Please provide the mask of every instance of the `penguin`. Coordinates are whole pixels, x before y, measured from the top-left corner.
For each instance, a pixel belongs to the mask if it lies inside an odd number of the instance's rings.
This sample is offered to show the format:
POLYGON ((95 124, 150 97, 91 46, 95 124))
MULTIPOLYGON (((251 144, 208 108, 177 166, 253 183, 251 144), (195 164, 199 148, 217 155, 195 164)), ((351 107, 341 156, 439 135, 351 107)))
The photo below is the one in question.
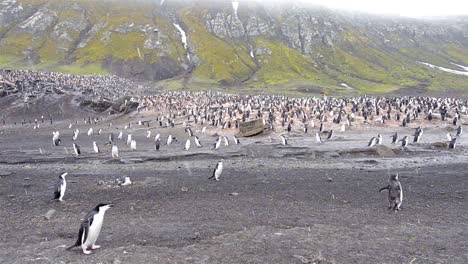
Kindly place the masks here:
POLYGON ((185 129, 189 136, 190 137, 194 136, 193 135, 192 129, 189 127, 185 129))
POLYGON ((402 143, 401 147, 402 146, 403 147, 407 147, 409 142, 408 141, 408 136, 405 136, 404 138, 400 140, 402 143))
POLYGON ((216 166, 211 177, 208 179, 212 179, 218 181, 219 181, 219 179, 222 173, 223 169, 223 162, 221 161, 219 161, 216 166))
POLYGON ((190 139, 187 139, 184 147, 184 150, 187 151, 190 149, 190 145, 191 145, 190 139))
POLYGON ((316 143, 323 143, 323 141, 322 140, 319 132, 316 132, 316 137, 315 135, 316 139, 316 143))
POLYGON ((151 137, 151 131, 147 131, 147 133, 146 137, 149 138, 151 137))
POLYGON ((99 129, 98 131, 98 135, 101 135, 102 133, 102 129, 99 129))
POLYGON ((333 130, 331 129, 328 134, 327 140, 331 140, 333 136, 333 130))
POLYGON ((102 226, 104 218, 105 212, 109 209, 113 207, 113 203, 101 203, 87 213, 82 222, 79 231, 77 240, 74 245, 67 248, 69 250, 75 247, 81 246, 84 254, 91 254, 92 250, 100 248, 100 246, 96 245, 96 241, 99 236, 102 226))
POLYGON ((240 144, 240 140, 234 135, 233 136, 233 140, 236 145, 240 144))
POLYGON ((206 128, 208 127, 204 126, 202 129, 201 133, 205 134, 204 133, 206 132, 206 128))
POLYGON ((392 139, 392 140, 391 144, 395 144, 398 140, 398 134, 396 131, 395 134, 389 137, 393 138, 392 139))
POLYGON ((58 131, 53 131, 53 139, 52 139, 54 147, 55 146, 60 146, 58 145, 62 142, 61 141, 59 138, 60 132, 58 131))
POLYGON ((167 139, 167 145, 170 145, 171 144, 173 140, 172 135, 169 135, 167 139))
POLYGON ((119 158, 119 153, 118 146, 116 145, 112 145, 112 147, 111 154, 113 159, 115 159, 119 158))
POLYGON ((225 145, 225 146, 229 146, 229 142, 227 137, 225 136, 223 136, 224 141, 225 145))
POLYGON ((340 130, 340 132, 345 132, 346 131, 346 127, 345 124, 342 124, 340 130))
POLYGON ((449 143, 448 148, 451 149, 455 149, 455 145, 457 138, 458 137, 454 137, 454 139, 453 137, 449 143))
POLYGON ((377 145, 378 139, 376 137, 372 137, 369 142, 368 145, 368 147, 375 147, 373 146, 377 145))
POLYGON ((75 143, 73 143, 73 149, 76 156, 77 156, 81 155, 80 146, 75 143))
POLYGON ((461 136, 463 132, 463 128, 462 125, 459 125, 458 129, 457 127, 457 132, 456 137, 457 137, 461 136))
POLYGON ((95 153, 100 153, 99 147, 98 147, 96 142, 94 140, 93 142, 93 149, 95 153))
POLYGON ((214 149, 217 149, 215 150, 219 149, 219 148, 221 144, 221 137, 219 136, 214 146, 214 149))
POLYGON ((66 189, 67 183, 65 177, 69 174, 66 172, 62 174, 61 174, 55 185, 54 198, 56 200, 62 202, 66 189))
POLYGON ((123 136, 123 131, 120 131, 118 137, 117 138, 118 140, 122 140, 123 136))
POLYGON ((400 210, 400 207, 402 203, 403 197, 403 192, 401 184, 398 179, 398 174, 394 174, 390 176, 389 183, 388 185, 380 189, 379 192, 383 191, 384 190, 388 190, 389 209, 393 209, 395 211, 400 210))
POLYGON ((130 144, 130 148, 132 151, 136 151, 136 142, 133 138, 133 140, 131 140, 130 144))
POLYGON ((126 142, 127 146, 130 146, 132 142, 132 134, 128 134, 127 137, 127 144, 126 142))
POLYGON ((280 136, 282 144, 283 145, 288 145, 288 139, 282 135, 280 136))
POLYGON ((160 133, 156 134, 154 141, 156 141, 154 142, 158 141, 159 138, 160 140, 160 134, 158 134, 160 133))
POLYGON ((416 129, 416 133, 415 131, 413 142, 415 143, 419 143, 419 142, 421 138, 423 133, 423 129, 419 127, 416 129))
POLYGON ((88 136, 91 136, 93 133, 93 128, 89 128, 89 129, 87 133, 88 136))
POLYGON ((119 184, 120 186, 124 186, 131 185, 132 183, 130 179, 130 177, 126 176, 125 176, 124 180, 122 183, 119 179, 119 184))
POLYGON ((76 140, 79 134, 79 130, 77 128, 74 132, 73 139, 72 137, 73 141, 77 141, 76 140))
POLYGON ((158 151, 159 151, 160 147, 160 138, 158 138, 155 142, 155 150, 158 151))
POLYGON ((198 137, 196 136, 194 136, 194 141, 196 146, 198 147, 202 147, 201 143, 200 142, 198 137))
POLYGON ((322 133, 324 128, 323 123, 321 123, 319 129, 320 134, 321 133, 321 131, 322 133))
POLYGON ((114 134, 112 133, 110 133, 108 138, 109 140, 109 144, 113 144, 114 140, 114 134))
POLYGON ((381 145, 383 140, 382 135, 380 134, 378 134, 377 139, 376 145, 377 143, 377 145, 381 145))

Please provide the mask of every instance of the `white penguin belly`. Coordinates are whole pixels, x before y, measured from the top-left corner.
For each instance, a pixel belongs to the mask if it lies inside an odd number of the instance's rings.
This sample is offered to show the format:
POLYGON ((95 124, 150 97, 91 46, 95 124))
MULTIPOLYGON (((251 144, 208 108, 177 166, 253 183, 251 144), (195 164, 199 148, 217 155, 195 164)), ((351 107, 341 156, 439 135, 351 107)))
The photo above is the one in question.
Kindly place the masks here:
POLYGON ((65 192, 66 190, 66 182, 65 182, 61 184, 60 191, 60 195, 59 200, 62 200, 65 192))
POLYGON ((95 215, 92 225, 89 228, 88 236, 83 244, 83 248, 87 249, 94 245, 100 233, 103 221, 103 215, 100 215, 99 213, 95 215))

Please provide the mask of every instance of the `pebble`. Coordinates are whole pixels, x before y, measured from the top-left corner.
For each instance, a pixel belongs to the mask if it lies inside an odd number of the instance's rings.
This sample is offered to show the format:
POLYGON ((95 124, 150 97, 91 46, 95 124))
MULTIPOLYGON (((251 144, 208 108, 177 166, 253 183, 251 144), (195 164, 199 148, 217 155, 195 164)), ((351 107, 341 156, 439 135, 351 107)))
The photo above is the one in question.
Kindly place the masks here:
POLYGON ((304 264, 310 263, 312 262, 303 256, 298 255, 294 255, 292 256, 300 260, 301 262, 302 263, 306 263, 304 264))
POLYGON ((56 211, 55 209, 51 209, 43 216, 48 220, 49 220, 55 215, 56 211))

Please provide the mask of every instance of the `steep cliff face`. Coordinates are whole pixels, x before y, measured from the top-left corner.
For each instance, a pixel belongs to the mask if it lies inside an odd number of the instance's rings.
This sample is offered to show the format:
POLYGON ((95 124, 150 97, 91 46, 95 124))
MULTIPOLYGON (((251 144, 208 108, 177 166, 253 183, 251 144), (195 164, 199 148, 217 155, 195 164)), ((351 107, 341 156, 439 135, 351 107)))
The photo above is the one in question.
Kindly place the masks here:
POLYGON ((79 73, 114 73, 121 76, 156 81, 169 79, 173 82, 182 82, 187 85, 205 84, 248 88, 286 86, 291 85, 300 89, 331 91, 387 92, 403 88, 452 89, 468 90, 466 71, 462 66, 468 66, 468 18, 455 18, 448 20, 428 21, 337 12, 318 7, 306 6, 294 3, 267 6, 254 1, 167 0, 163 1, 79 0, 64 1, 54 0, 0 0, 0 66, 52 70, 79 73), (435 68, 421 62, 427 63, 443 68, 435 68))

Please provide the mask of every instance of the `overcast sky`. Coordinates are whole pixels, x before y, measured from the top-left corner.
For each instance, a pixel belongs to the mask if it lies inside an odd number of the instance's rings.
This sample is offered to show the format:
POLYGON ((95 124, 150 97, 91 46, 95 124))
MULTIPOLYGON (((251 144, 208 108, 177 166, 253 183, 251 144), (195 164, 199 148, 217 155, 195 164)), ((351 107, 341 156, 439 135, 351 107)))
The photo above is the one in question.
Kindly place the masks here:
MULTIPOLYGON (((412 17, 439 16, 468 15, 468 0, 299 0, 301 1, 324 6, 341 9, 360 11, 379 14, 388 14, 412 17)), ((272 0, 271 2, 284 1, 288 1, 286 0, 272 0)), ((270 2, 269 0, 262 0, 265 2, 270 2)), ((242 0, 237 0, 242 4, 242 0)))

